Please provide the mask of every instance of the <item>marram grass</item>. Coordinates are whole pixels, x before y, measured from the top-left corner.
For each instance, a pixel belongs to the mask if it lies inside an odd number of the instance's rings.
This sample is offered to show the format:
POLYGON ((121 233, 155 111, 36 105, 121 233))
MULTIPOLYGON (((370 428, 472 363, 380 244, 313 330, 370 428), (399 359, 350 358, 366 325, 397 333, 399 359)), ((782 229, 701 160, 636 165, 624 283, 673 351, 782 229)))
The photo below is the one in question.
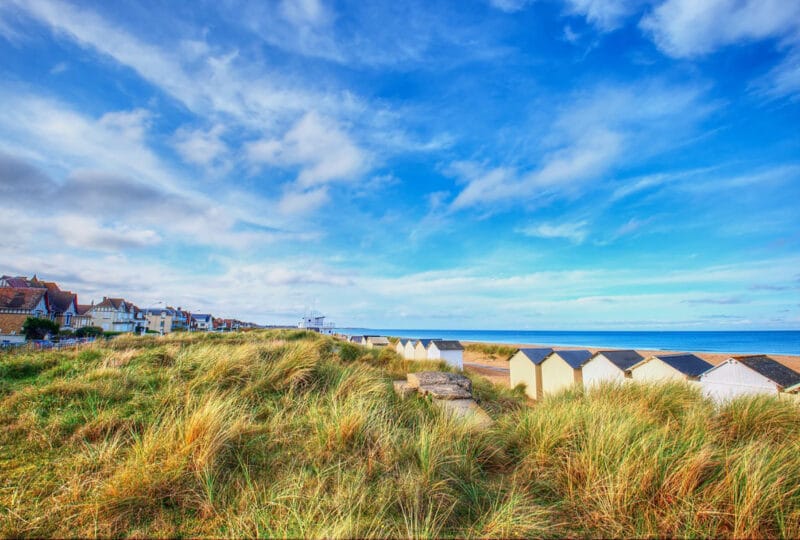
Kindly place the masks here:
POLYGON ((391 380, 407 372, 441 365, 405 362, 390 351, 370 351, 304 332, 286 331, 238 334, 123 337, 75 351, 6 353, 0 356, 0 536, 429 537, 800 537, 800 411, 795 403, 767 398, 742 399, 717 408, 688 385, 605 386, 589 393, 571 390, 527 408, 522 392, 501 389, 482 379, 474 379, 475 392, 497 424, 483 432, 447 417, 422 398, 400 400, 392 393, 391 380))

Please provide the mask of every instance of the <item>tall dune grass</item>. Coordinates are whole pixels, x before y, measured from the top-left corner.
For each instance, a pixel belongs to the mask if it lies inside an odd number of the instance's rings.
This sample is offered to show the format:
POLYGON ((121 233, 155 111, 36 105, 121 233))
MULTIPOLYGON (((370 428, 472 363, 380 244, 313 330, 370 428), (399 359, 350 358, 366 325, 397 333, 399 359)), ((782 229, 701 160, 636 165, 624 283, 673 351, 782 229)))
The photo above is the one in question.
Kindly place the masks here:
POLYGON ((76 351, 5 354, 0 359, 0 528, 2 536, 516 537, 544 536, 643 537, 661 536, 800 537, 800 411, 795 403, 766 398, 741 399, 717 408, 688 385, 608 385, 589 392, 570 390, 529 408, 520 392, 501 389, 482 379, 474 379, 475 394, 497 423, 486 431, 444 415, 423 398, 400 399, 392 391, 391 380, 413 370, 445 368, 441 363, 406 362, 390 350, 369 350, 303 332, 281 331, 213 336, 183 334, 164 337, 122 338, 76 351))

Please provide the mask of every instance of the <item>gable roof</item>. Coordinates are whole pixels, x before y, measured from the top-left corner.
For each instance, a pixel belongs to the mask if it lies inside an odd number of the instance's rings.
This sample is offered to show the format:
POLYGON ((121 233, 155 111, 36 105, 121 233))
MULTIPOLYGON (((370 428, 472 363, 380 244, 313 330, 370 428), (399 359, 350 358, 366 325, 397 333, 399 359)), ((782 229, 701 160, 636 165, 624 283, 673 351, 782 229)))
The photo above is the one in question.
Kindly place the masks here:
POLYGON ((367 343, 378 344, 388 344, 389 342, 387 338, 383 336, 371 336, 367 337, 367 343))
POLYGON ((451 340, 433 340, 433 344, 441 351, 448 350, 465 350, 459 341, 451 340))
POLYGON ((356 343, 362 343, 364 340, 364 336, 359 335, 357 336, 350 336, 350 341, 356 343))
POLYGON ((58 289, 53 290, 48 288, 48 294, 50 305, 53 311, 57 313, 65 313, 72 305, 77 310, 77 295, 71 292, 58 289))
POLYGON ((514 354, 521 353, 533 363, 536 365, 541 364, 547 356, 553 352, 553 348, 521 348, 514 354))
POLYGON ((697 377, 714 366, 693 354, 686 354, 664 355, 655 355, 651 358, 656 358, 667 364, 676 370, 690 377, 697 377))
POLYGON ((558 355, 561 358, 574 369, 579 369, 593 354, 587 350, 556 350, 548 356, 558 355))
POLYGON ((436 337, 432 339, 417 339, 414 344, 416 348, 417 343, 418 344, 422 344, 423 347, 427 348, 430 344, 432 341, 436 341, 436 337))
POLYGON ((38 288, 12 288, 0 288, 0 309, 17 310, 33 310, 44 297, 47 304, 47 290, 38 288))
POLYGON ((800 374, 769 357, 765 355, 734 356, 733 359, 745 365, 751 369, 773 381, 783 388, 788 388, 800 382, 800 374))
POLYGON ((612 363, 620 369, 624 371, 629 369, 643 360, 643 356, 633 350, 609 350, 607 351, 599 351, 594 354, 591 359, 601 355, 608 359, 612 363))
POLYGON ((95 308, 100 307, 104 308, 108 307, 112 308, 116 310, 128 311, 128 307, 126 301, 121 298, 112 298, 104 297, 100 303, 94 305, 95 308))
POLYGON ((86 314, 92 309, 93 305, 87 305, 77 304, 77 313, 80 315, 84 315, 86 314))
POLYGON ((0 279, 4 280, 9 288, 26 288, 30 287, 29 281, 27 277, 21 276, 11 276, 3 275, 0 279))

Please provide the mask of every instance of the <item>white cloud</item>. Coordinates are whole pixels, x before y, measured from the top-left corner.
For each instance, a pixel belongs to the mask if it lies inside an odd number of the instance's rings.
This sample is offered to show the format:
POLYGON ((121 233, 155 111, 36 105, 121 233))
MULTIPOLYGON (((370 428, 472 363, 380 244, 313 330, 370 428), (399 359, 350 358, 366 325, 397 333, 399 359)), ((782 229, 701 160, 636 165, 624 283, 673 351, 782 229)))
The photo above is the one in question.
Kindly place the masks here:
POLYGON ((549 134, 541 139, 540 155, 528 157, 536 164, 525 171, 518 166, 489 167, 471 162, 458 162, 447 171, 466 185, 452 203, 452 209, 458 210, 470 207, 498 208, 498 204, 513 201, 545 201, 553 198, 578 195, 594 180, 600 179, 616 167, 665 151, 677 144, 681 134, 691 132, 699 122, 713 110, 713 106, 701 102, 701 91, 694 87, 675 87, 656 82, 622 87, 599 87, 586 94, 578 94, 552 118, 549 134), (635 147, 635 155, 628 152, 635 147))
POLYGON ((586 220, 575 222, 568 222, 546 223, 526 226, 517 231, 526 236, 550 239, 566 239, 576 244, 580 244, 585 240, 588 233, 586 220))
POLYGON ((206 167, 211 165, 219 159, 227 154, 229 148, 221 138, 225 130, 224 126, 218 124, 207 130, 197 129, 193 130, 185 127, 179 128, 176 132, 174 138, 174 144, 180 155, 188 162, 206 167))
POLYGON ((155 231, 150 229, 133 228, 127 225, 119 224, 108 226, 104 226, 93 219, 87 217, 72 215, 67 215, 59 218, 56 222, 57 232, 65 243, 70 246, 97 250, 116 251, 124 249, 147 247, 157 245, 162 241, 162 237, 155 231))
POLYGON ((329 200, 328 188, 325 186, 305 191, 296 191, 289 189, 281 198, 278 205, 278 209, 283 215, 294 216, 307 214, 316 210, 328 202, 329 200))
POLYGON ((638 9, 646 0, 564 0, 567 9, 569 13, 583 16, 592 24, 604 31, 610 31, 619 27, 625 19, 638 9))
POLYGON ((641 20, 640 27, 650 34, 659 48, 668 55, 675 57, 691 57, 706 54, 724 46, 773 38, 781 38, 794 35, 800 30, 800 2, 789 0, 666 0, 641 20))
POLYGON ((533 1, 531 0, 489 0, 489 3, 494 7, 504 12, 511 13, 519 11, 523 9, 533 1))
POLYGON ((302 189, 334 181, 353 181, 358 180, 366 167, 368 156, 332 121, 314 112, 309 112, 299 119, 289 131, 280 139, 264 139, 245 144, 246 157, 254 164, 267 164, 280 167, 299 166, 300 170, 297 176, 297 183, 302 189))

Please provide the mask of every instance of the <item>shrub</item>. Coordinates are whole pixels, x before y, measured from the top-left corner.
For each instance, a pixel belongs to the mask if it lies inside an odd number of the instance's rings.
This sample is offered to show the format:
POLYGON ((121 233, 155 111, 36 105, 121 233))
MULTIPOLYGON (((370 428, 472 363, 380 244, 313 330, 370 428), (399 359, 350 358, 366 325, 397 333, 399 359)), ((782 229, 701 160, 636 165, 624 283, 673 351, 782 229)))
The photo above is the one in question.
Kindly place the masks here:
POLYGON ((104 334, 102 328, 94 326, 87 326, 79 328, 75 332, 75 337, 83 338, 92 337, 99 337, 104 334))
POLYGON ((24 322, 22 328, 22 332, 25 336, 27 340, 39 340, 44 339, 49 335, 56 335, 59 330, 59 325, 53 321, 42 318, 28 317, 24 322))

